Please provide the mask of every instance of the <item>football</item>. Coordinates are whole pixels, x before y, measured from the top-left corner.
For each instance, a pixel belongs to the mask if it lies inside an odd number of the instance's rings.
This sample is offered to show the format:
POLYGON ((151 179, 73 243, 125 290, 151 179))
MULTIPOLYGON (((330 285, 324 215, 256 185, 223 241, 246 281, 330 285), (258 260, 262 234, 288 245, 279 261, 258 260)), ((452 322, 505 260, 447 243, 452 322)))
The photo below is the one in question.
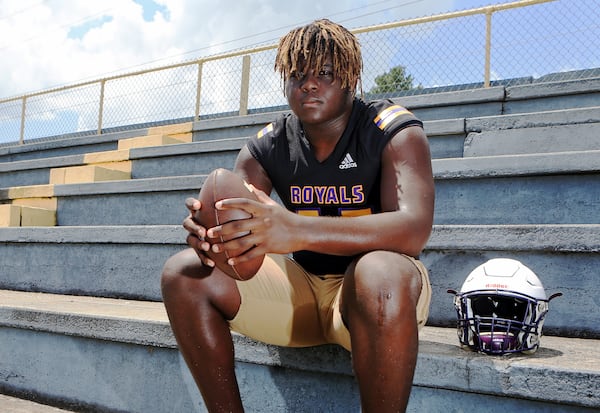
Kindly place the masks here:
MULTIPOLYGON (((215 203, 220 200, 230 198, 244 198, 257 200, 256 196, 247 183, 238 175, 226 169, 220 168, 210 173, 206 179, 200 191, 198 198, 201 203, 201 208, 195 215, 195 220, 208 229, 235 220, 246 219, 252 216, 246 212, 238 209, 224 210, 216 210, 215 203)), ((247 280, 253 277, 261 266, 264 259, 264 255, 238 265, 232 266, 227 263, 228 259, 242 254, 247 251, 241 250, 217 253, 211 250, 205 253, 215 262, 217 267, 231 277, 237 280, 247 280)), ((227 237, 205 238, 211 245, 216 242, 228 241, 247 234, 248 233, 239 233, 227 237)))

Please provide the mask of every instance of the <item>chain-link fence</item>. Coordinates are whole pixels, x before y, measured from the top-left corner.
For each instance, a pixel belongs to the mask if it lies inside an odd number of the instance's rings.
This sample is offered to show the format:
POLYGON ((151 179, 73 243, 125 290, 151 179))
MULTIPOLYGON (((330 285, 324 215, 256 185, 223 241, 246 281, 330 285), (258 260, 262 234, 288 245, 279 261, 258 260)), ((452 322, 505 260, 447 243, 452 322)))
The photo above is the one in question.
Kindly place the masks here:
MULTIPOLYGON (((362 89, 367 97, 385 97, 534 82, 547 82, 600 76, 600 5, 598 0, 529 0, 392 23, 355 30, 362 47, 364 63, 362 89)), ((0 146, 58 137, 88 135, 143 126, 268 111, 286 107, 281 80, 274 71, 275 45, 267 45, 258 48, 203 58, 175 65, 77 84, 0 101, 0 146)))

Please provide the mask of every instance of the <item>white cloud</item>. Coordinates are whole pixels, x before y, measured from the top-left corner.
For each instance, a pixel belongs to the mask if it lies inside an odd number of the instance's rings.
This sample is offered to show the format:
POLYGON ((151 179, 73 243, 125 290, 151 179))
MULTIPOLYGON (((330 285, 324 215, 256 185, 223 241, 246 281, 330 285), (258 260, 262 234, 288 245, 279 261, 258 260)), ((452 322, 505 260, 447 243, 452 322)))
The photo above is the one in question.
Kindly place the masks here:
POLYGON ((242 2, 217 2, 205 0, 106 0, 99 2, 68 0, 31 0, 19 2, 12 0, 0 0, 0 53, 2 57, 0 68, 0 97, 7 97, 105 76, 120 71, 130 71, 149 64, 158 65, 177 60, 186 60, 266 42, 274 42, 292 27, 323 17, 328 17, 351 28, 449 11, 456 7, 477 6, 494 1, 411 0, 393 1, 344 0, 326 3, 317 0, 283 3, 278 0, 249 0, 242 2))

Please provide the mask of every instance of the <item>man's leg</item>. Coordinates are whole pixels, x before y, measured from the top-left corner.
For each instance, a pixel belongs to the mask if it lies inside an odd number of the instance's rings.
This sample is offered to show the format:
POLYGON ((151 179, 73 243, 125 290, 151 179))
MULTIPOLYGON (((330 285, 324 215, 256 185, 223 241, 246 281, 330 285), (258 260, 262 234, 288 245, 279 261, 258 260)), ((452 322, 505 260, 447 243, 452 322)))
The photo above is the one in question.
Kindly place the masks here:
POLYGON ((376 251, 363 255, 348 269, 342 289, 341 304, 341 312, 350 332, 353 360, 353 366, 358 382, 361 395, 361 403, 364 412, 404 412, 410 395, 418 351, 418 334, 416 308, 421 291, 422 281, 421 274, 413 262, 405 256, 391 252, 376 251))
POLYGON ((243 411, 240 395, 234 369, 234 350, 228 320, 235 316, 240 305, 240 296, 234 280, 216 269, 212 270, 203 266, 195 251, 188 249, 171 257, 164 265, 161 282, 163 299, 178 346, 201 392, 208 410, 234 412, 243 411))

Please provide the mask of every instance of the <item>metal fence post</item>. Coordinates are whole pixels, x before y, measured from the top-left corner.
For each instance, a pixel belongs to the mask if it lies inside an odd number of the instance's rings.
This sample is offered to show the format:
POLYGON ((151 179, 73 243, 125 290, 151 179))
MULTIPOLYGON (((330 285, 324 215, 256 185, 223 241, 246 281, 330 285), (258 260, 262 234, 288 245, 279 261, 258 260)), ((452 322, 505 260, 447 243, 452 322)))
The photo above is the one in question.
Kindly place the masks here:
POLYGON ((492 11, 490 10, 486 12, 486 25, 485 48, 485 60, 484 87, 489 89, 490 85, 490 81, 491 61, 490 63, 491 55, 491 31, 492 15, 492 11))
POLYGON ((27 96, 23 96, 22 101, 21 121, 20 128, 20 133, 19 144, 22 145, 24 144, 24 134, 25 122, 26 108, 26 104, 27 96))
POLYGON ((250 55, 244 55, 242 63, 242 73, 240 93, 240 104, 239 115, 248 115, 249 86, 250 72, 250 66, 251 60, 250 55))
POLYGON ((105 86, 106 80, 104 79, 102 80, 101 81, 100 93, 99 102, 99 111, 98 122, 97 133, 98 135, 102 134, 103 115, 104 97, 105 86))
POLYGON ((198 63, 197 78, 196 98, 195 107, 195 114, 194 118, 197 122, 200 118, 200 112, 201 94, 202 72, 203 65, 203 61, 201 59, 198 63))

